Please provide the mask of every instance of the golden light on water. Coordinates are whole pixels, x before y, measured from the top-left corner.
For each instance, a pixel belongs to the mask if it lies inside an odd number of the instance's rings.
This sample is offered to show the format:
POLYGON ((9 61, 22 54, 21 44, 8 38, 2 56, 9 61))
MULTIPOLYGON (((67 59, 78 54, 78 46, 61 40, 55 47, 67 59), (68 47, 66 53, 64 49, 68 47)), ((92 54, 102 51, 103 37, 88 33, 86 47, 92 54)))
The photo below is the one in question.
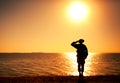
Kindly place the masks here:
POLYGON ((70 69, 68 74, 71 75, 78 75, 77 66, 76 53, 74 52, 68 52, 64 54, 66 55, 66 57, 68 60, 69 65, 67 66, 71 67, 68 69, 70 69))
MULTIPOLYGON (((77 70, 77 60, 76 53, 74 52, 67 52, 69 53, 65 53, 65 54, 68 59, 69 64, 70 68, 70 72, 68 73, 71 75, 75 75, 73 76, 79 75, 78 71, 77 70)), ((84 74, 84 76, 89 76, 91 72, 92 68, 90 65, 92 64, 92 55, 96 54, 94 53, 89 52, 88 56, 86 60, 84 74)))

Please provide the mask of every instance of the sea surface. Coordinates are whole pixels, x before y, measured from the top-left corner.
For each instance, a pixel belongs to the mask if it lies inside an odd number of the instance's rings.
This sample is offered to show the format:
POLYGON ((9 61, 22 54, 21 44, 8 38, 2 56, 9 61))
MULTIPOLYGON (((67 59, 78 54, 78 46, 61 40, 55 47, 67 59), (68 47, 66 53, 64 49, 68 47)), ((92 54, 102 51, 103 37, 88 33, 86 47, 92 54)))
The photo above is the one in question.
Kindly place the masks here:
MULTIPOLYGON (((77 67, 76 54, 71 52, 67 53, 0 53, 0 77, 13 76, 34 76, 32 75, 39 76, 46 76, 55 75, 66 76, 70 75, 77 76, 78 74, 77 67)), ((89 53, 88 57, 87 57, 85 65, 85 69, 84 76, 88 76, 105 75, 120 75, 120 53, 89 53)))

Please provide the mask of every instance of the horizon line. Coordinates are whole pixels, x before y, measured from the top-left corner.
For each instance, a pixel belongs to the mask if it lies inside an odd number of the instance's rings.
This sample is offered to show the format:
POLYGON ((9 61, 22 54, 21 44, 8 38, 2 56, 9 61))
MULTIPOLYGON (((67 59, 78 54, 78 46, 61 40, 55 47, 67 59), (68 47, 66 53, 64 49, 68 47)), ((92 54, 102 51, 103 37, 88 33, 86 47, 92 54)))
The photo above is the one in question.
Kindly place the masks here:
MULTIPOLYGON (((1 53, 77 53, 73 51, 69 52, 0 52, 1 53)), ((90 53, 120 53, 120 52, 87 52, 90 53)))

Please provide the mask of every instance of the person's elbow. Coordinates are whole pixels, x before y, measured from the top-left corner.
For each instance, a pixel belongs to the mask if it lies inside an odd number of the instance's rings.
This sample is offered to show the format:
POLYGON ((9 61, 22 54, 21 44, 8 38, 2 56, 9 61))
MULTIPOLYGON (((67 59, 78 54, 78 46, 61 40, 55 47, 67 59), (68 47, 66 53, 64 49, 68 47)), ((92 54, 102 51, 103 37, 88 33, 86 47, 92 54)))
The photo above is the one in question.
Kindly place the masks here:
POLYGON ((74 46, 73 42, 72 44, 71 42, 71 46, 74 46))
POLYGON ((74 44, 74 42, 72 42, 71 45, 72 47, 74 44))

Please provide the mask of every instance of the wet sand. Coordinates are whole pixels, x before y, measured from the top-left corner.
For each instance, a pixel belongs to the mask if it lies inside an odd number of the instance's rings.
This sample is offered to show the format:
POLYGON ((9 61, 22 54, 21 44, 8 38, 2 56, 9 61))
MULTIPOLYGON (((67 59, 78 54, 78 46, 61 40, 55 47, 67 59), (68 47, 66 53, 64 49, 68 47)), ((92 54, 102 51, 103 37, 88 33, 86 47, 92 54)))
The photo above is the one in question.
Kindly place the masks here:
POLYGON ((120 75, 111 75, 107 76, 87 76, 83 77, 73 76, 29 76, 15 77, 0 77, 0 83, 120 83, 120 75))

